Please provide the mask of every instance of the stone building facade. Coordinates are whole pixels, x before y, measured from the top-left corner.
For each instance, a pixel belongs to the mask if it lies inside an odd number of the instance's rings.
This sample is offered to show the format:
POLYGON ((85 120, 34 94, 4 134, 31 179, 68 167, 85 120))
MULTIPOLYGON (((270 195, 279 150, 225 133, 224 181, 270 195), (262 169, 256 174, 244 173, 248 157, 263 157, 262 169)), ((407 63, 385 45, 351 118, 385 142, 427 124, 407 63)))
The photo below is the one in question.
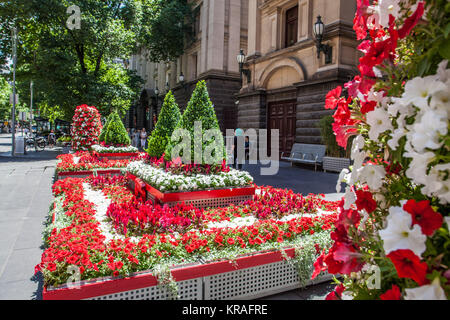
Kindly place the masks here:
POLYGON ((221 129, 235 128, 238 122, 237 117, 236 93, 238 93, 241 87, 239 68, 236 58, 240 49, 247 47, 248 5, 248 0, 192 0, 196 21, 194 28, 195 32, 195 39, 185 50, 184 54, 175 61, 168 63, 152 63, 146 56, 145 48, 130 58, 129 67, 137 72, 145 81, 140 98, 130 109, 126 118, 126 126, 140 128, 144 127, 148 130, 152 130, 166 92, 171 89, 181 110, 186 107, 196 83, 200 80, 206 80, 211 100, 214 105, 221 129), (184 81, 180 81, 181 73, 184 77, 184 81))
POLYGON ((356 35, 352 28, 356 5, 354 0, 248 0, 248 37, 247 58, 244 68, 251 70, 250 79, 243 82, 243 86, 237 96, 238 102, 238 127, 243 129, 254 128, 280 129, 280 151, 290 151, 293 143, 321 144, 320 130, 317 126, 320 119, 333 111, 324 109, 325 95, 329 90, 350 80, 357 72, 358 58, 356 35), (326 64, 323 52, 318 59, 313 27, 319 14, 325 26, 323 42, 332 47, 332 61, 326 64))

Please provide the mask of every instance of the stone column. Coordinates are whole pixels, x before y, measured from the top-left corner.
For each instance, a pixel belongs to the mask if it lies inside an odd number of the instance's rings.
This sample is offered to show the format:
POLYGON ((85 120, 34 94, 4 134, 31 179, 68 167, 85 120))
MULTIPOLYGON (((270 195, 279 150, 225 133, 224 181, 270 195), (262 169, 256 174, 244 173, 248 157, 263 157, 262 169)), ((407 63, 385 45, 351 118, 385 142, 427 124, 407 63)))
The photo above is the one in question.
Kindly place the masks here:
POLYGON ((225 20, 225 0, 215 0, 210 2, 209 7, 208 37, 207 54, 207 65, 206 71, 211 70, 223 70, 224 60, 224 42, 225 20))
POLYGON ((198 73, 200 74, 206 71, 207 69, 207 61, 208 55, 207 57, 208 39, 208 29, 209 13, 209 0, 203 0, 203 4, 201 10, 201 40, 200 59, 201 59, 199 64, 200 66, 198 73))
POLYGON ((240 50, 241 26, 241 0, 230 0, 230 8, 229 12, 230 17, 229 22, 229 29, 228 52, 228 72, 239 72, 239 66, 236 58, 240 50))
POLYGON ((258 8, 258 0, 249 0, 248 24, 248 56, 253 56, 251 55, 259 54, 261 50, 260 47, 260 40, 261 22, 261 18, 260 11, 258 8))

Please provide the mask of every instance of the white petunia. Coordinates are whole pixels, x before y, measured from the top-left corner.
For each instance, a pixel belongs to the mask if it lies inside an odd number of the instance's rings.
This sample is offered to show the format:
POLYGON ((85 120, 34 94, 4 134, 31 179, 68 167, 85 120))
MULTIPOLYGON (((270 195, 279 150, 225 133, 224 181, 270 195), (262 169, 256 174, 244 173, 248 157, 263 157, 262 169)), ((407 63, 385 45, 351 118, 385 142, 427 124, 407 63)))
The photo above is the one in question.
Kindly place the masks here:
POLYGON ((368 164, 358 170, 359 180, 363 183, 367 183, 370 189, 375 190, 376 190, 380 189, 383 183, 384 177, 385 179, 386 172, 383 166, 379 165, 368 164))
POLYGON ((347 185, 346 190, 344 197, 344 209, 346 210, 350 209, 350 206, 356 202, 356 196, 354 192, 352 191, 350 186, 348 186, 347 185))
POLYGON ((415 288, 409 289, 405 289, 405 295, 404 299, 407 300, 447 300, 445 293, 440 284, 440 281, 438 277, 436 277, 431 284, 422 286, 415 288))
POLYGON ((392 150, 396 150, 398 148, 400 139, 407 134, 406 130, 402 127, 399 128, 394 130, 392 134, 391 135, 391 139, 387 142, 389 146, 392 150))
POLYGON ((435 154, 431 152, 422 153, 420 154, 413 151, 411 152, 404 153, 404 157, 411 158, 413 159, 406 171, 406 176, 411 179, 417 184, 424 184, 426 181, 425 177, 427 170, 429 164, 435 156, 435 154))
POLYGON ((405 90, 402 96, 406 103, 412 103, 417 107, 421 109, 428 107, 428 98, 436 92, 442 90, 446 90, 446 85, 442 82, 437 80, 436 76, 429 76, 424 78, 417 77, 409 81, 405 84, 405 90))
POLYGON ((420 257, 426 249, 425 241, 427 237, 423 234, 419 225, 415 225, 411 229, 412 219, 410 214, 406 212, 400 207, 391 207, 389 210, 389 214, 387 218, 387 227, 378 233, 383 241, 383 247, 386 254, 401 249, 408 249, 414 252, 418 256, 420 257))
POLYGON ((369 136, 371 140, 377 141, 380 134, 388 130, 393 130, 392 124, 388 114, 384 108, 376 108, 372 111, 367 113, 366 117, 367 121, 366 122, 370 125, 369 136))
POLYGON ((439 135, 447 135, 447 129, 448 125, 447 118, 447 112, 443 110, 436 110, 426 107, 419 120, 410 127, 410 133, 408 133, 408 139, 411 143, 416 151, 422 153, 426 148, 434 150, 440 148, 443 142, 439 142, 439 135))
POLYGON ((379 18, 379 24, 386 28, 390 27, 389 26, 389 15, 393 15, 396 19, 399 17, 400 9, 400 7, 398 3, 398 0, 379 0, 377 5, 373 6, 372 9, 373 10, 378 14, 379 18))

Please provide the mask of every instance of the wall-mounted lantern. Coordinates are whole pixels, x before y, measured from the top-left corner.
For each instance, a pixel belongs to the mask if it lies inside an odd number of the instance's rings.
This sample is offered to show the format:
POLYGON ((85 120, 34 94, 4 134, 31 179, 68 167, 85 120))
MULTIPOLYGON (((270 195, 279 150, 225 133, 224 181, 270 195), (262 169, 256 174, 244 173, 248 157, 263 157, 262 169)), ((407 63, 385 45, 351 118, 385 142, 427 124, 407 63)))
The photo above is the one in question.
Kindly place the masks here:
POLYGON ((326 44, 322 44, 324 33, 325 26, 321 19, 321 16, 319 15, 313 27, 314 34, 316 39, 317 52, 318 58, 320 58, 320 54, 322 51, 325 55, 325 63, 328 64, 332 62, 332 47, 326 44))

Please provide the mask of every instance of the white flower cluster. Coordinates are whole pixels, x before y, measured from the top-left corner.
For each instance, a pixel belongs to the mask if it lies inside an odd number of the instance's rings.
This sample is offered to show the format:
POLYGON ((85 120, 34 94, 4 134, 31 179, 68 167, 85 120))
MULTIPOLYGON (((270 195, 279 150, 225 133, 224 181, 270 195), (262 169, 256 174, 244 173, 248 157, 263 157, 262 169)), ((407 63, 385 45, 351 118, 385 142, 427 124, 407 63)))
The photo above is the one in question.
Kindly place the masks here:
POLYGON ((132 146, 120 147, 116 147, 112 146, 108 147, 104 147, 99 145, 93 145, 92 147, 93 151, 100 153, 134 153, 138 152, 138 149, 137 148, 132 146))
POLYGON ((232 169, 228 172, 221 172, 217 174, 194 174, 190 176, 180 175, 171 173, 159 168, 146 164, 141 161, 134 162, 131 162, 125 170, 142 179, 160 191, 165 192, 193 191, 198 190, 213 189, 217 189, 229 187, 241 187, 249 185, 254 180, 248 172, 232 169))
POLYGON ((450 163, 440 164, 429 167, 436 158, 436 151, 443 147, 443 137, 447 136, 450 116, 450 69, 447 69, 447 60, 443 60, 439 66, 437 74, 423 78, 417 77, 407 82, 402 97, 393 99, 393 103, 388 108, 388 113, 396 119, 396 128, 387 144, 394 150, 398 149, 400 138, 406 136, 406 143, 404 156, 412 159, 405 175, 417 185, 423 185, 422 193, 431 197, 435 196, 439 198, 441 204, 450 204, 450 163))
POLYGON ((366 152, 362 150, 365 143, 364 138, 360 135, 358 135, 353 142, 351 153, 351 159, 354 161, 351 173, 348 169, 343 169, 340 174, 336 187, 337 192, 341 192, 341 182, 347 182, 344 199, 345 199, 344 209, 349 209, 352 204, 356 202, 356 194, 351 190, 351 186, 359 182, 362 184, 367 184, 371 190, 378 190, 382 187, 386 173, 385 169, 382 165, 378 165, 367 163, 363 165, 364 161, 367 156, 366 152))

